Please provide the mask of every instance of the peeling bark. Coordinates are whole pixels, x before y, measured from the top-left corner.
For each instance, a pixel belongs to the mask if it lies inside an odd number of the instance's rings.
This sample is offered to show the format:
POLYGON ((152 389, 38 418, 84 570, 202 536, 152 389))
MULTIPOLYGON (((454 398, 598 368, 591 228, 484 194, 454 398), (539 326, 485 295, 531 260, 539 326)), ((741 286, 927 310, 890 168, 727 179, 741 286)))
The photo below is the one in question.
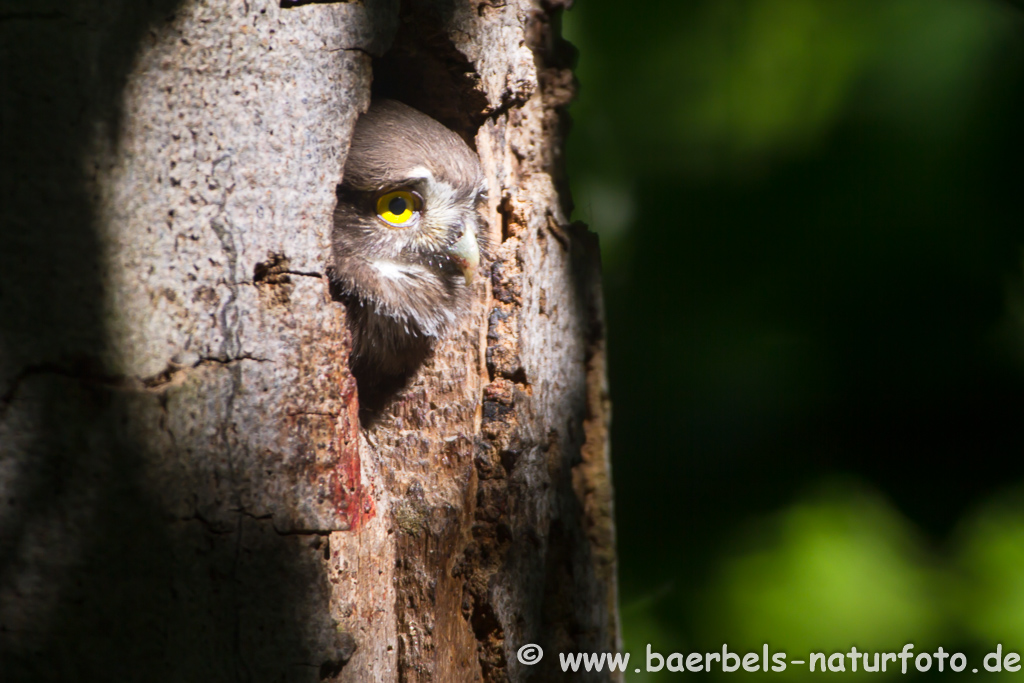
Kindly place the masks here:
POLYGON ((599 262, 596 241, 583 226, 568 224, 561 154, 565 106, 572 97, 571 50, 558 36, 558 3, 535 0, 275 4, 259 0, 154 2, 142 7, 126 1, 15 13, 0 7, 4 131, 20 131, 4 143, 4 228, 0 250, 0 659, 4 679, 449 681, 560 680, 555 652, 619 650, 599 262), (397 97, 437 118, 475 145, 488 178, 492 277, 478 282, 478 304, 460 330, 438 346, 411 383, 370 425, 360 425, 356 385, 348 370, 345 310, 332 296, 327 276, 333 206, 352 127, 372 96, 397 97), (542 665, 525 668, 515 657, 524 643, 540 643, 550 655, 542 665))

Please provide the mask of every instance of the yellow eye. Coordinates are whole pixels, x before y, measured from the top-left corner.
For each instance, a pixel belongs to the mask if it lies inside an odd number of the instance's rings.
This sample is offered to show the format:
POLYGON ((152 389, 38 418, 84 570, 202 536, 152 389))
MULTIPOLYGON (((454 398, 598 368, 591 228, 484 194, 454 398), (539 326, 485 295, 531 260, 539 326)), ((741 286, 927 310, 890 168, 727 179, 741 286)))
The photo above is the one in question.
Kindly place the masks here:
POLYGON ((397 227, 407 227, 413 222, 419 209, 418 204, 418 198, 410 192, 402 190, 397 190, 382 195, 378 198, 376 208, 378 216, 389 225, 397 227))

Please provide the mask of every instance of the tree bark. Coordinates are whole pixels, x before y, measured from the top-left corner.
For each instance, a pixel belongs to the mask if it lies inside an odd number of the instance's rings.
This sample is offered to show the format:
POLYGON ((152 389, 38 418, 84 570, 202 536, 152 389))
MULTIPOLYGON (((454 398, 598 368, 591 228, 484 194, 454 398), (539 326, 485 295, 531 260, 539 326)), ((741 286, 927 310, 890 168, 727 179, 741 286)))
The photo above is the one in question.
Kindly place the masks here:
POLYGON ((558 36, 559 2, 536 0, 271 4, 264 0, 95 2, 73 6, 0 4, 4 197, 0 273, 0 666, 4 680, 255 680, 424 681, 559 680, 558 651, 611 651, 619 649, 599 261, 595 237, 566 219, 567 194, 560 160, 566 105, 572 97, 571 50, 558 36), (328 276, 332 211, 352 127, 372 96, 397 97, 443 121, 476 147, 488 177, 492 277, 479 282, 475 314, 437 348, 406 389, 373 421, 361 425, 356 385, 348 370, 345 308, 332 297, 328 276), (536 666, 521 665, 515 653, 526 642, 543 646, 549 658, 536 666))

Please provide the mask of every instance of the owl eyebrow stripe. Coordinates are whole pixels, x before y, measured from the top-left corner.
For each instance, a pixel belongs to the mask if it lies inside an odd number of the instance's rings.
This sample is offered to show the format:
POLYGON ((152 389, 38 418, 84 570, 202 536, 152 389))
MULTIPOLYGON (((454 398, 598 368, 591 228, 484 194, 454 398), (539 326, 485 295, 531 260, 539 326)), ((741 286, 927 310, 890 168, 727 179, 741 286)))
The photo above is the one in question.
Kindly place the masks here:
POLYGON ((434 175, 430 170, 423 166, 418 166, 408 170, 408 180, 427 180, 434 181, 435 179, 434 175))

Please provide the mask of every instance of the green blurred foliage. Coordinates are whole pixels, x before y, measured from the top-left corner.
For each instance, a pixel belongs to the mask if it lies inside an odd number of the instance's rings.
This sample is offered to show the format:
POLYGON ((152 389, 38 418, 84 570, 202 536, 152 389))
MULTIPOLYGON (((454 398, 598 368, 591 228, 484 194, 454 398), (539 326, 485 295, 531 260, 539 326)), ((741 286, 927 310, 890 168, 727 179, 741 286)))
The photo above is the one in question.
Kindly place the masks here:
POLYGON ((970 115, 972 102, 985 85, 986 68, 1011 28, 1004 9, 993 3, 944 0, 720 0, 716 2, 684 2, 661 0, 633 8, 634 20, 603 22, 614 12, 601 13, 601 1, 585 3, 565 18, 565 33, 583 55, 576 73, 584 89, 573 109, 576 124, 570 141, 574 187, 578 187, 583 211, 601 234, 619 231, 634 213, 622 208, 622 198, 604 196, 610 191, 620 193, 637 177, 654 173, 700 177, 761 172, 773 159, 805 153, 823 140, 835 123, 852 110, 889 119, 914 136, 942 135, 970 115), (592 201, 599 204, 597 212, 586 210, 592 201))
POLYGON ((958 594, 960 601, 960 622, 975 641, 987 643, 1003 643, 1003 647, 1024 652, 1024 508, 1018 491, 1015 495, 1003 495, 992 501, 965 523, 959 531, 956 555, 962 582, 958 594))
POLYGON ((650 126, 635 126, 626 137, 616 136, 619 144, 643 145, 645 168, 652 162, 661 170, 678 171, 681 166, 700 172, 753 162, 757 156, 775 151, 790 154, 804 150, 845 114, 852 100, 869 95, 859 89, 870 78, 875 111, 902 121, 914 120, 918 131, 948 123, 952 113, 962 112, 979 85, 977 79, 1010 27, 1005 10, 994 3, 951 0, 733 0, 684 3, 661 0, 637 9, 642 19, 657 22, 658 34, 639 21, 619 21, 612 25, 615 43, 603 42, 612 36, 598 36, 604 17, 586 5, 565 17, 565 32, 583 54, 577 73, 585 88, 614 88, 616 97, 598 102, 585 91, 574 109, 582 123, 576 135, 600 137, 612 132, 588 120, 596 109, 612 117, 641 118, 650 126), (700 159, 708 165, 692 167, 694 153, 713 153, 700 159))
MULTIPOLYGON (((948 641, 948 611, 942 599, 942 578, 925 559, 921 540, 898 513, 874 495, 833 486, 746 531, 747 538, 736 555, 727 558, 717 569, 702 611, 711 620, 701 625, 711 647, 720 640, 745 651, 757 651, 763 642, 788 652, 792 660, 810 652, 849 652, 852 645, 866 652, 897 652, 907 643, 915 643, 919 651, 948 641)), ((808 678, 807 668, 795 666, 772 678, 808 678)), ((846 671, 850 679, 874 674, 846 671)))
MULTIPOLYGON (((1024 286, 1019 195, 1024 165, 1024 12, 997 0, 653 0, 626 7, 611 0, 580 0, 564 18, 564 35, 579 48, 579 88, 567 155, 576 211, 601 237, 606 276, 624 639, 636 662, 649 642, 663 653, 731 649, 809 651, 898 650, 904 643, 964 651, 973 667, 997 643, 1024 652, 1024 476, 1024 286)), ((669 680, 679 673, 630 674, 630 680, 669 680)))

